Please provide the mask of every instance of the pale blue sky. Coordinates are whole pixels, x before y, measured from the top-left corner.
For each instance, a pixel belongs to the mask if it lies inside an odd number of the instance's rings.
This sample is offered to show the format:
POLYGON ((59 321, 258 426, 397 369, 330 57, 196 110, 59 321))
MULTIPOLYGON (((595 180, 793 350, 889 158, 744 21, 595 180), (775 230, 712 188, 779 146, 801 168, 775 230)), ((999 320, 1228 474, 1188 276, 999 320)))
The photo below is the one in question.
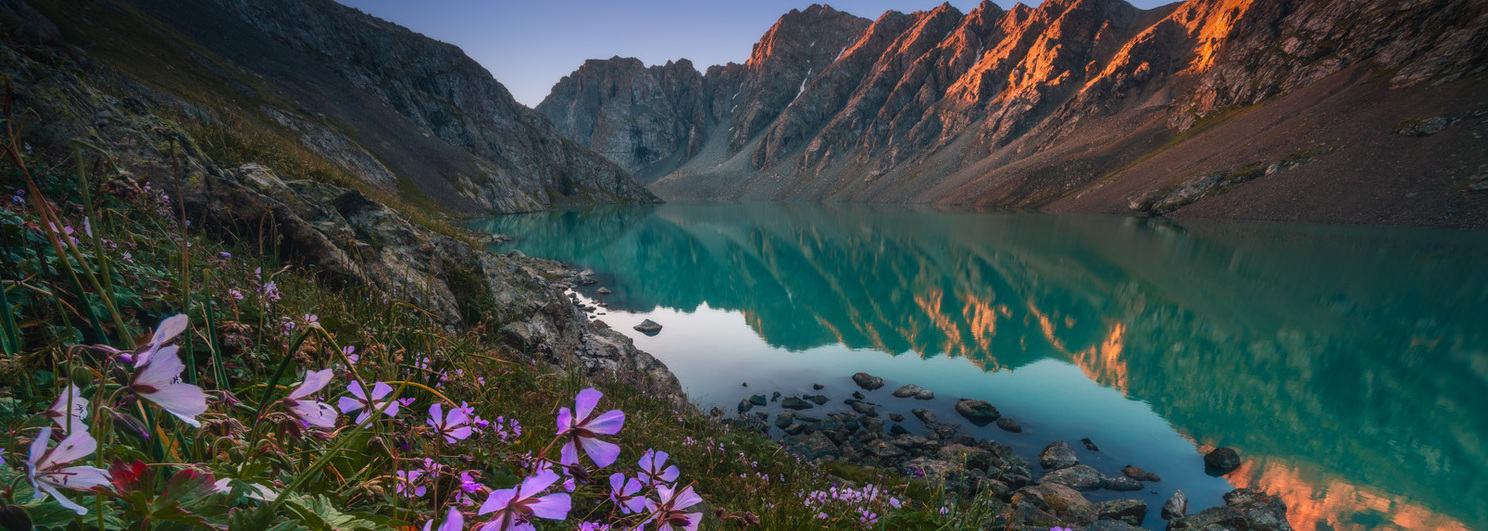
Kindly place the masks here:
MULTIPOLYGON (((590 58, 635 57, 650 65, 687 57, 701 70, 710 65, 746 61, 753 45, 783 13, 811 5, 808 0, 739 0, 724 2, 709 0, 661 0, 642 2, 587 0, 553 0, 542 2, 499 0, 336 0, 342 3, 459 47, 489 70, 524 105, 534 106, 546 96, 556 82, 590 58)), ((890 9, 907 12, 932 8, 942 3, 934 0, 853 0, 829 3, 836 9, 873 20, 890 9)), ((957 0, 950 3, 965 13, 976 7, 978 0, 957 0)), ((1168 0, 1128 0, 1138 7, 1147 8, 1167 4, 1168 0)), ((1013 1, 997 0, 1004 9, 1013 6, 1013 1)))

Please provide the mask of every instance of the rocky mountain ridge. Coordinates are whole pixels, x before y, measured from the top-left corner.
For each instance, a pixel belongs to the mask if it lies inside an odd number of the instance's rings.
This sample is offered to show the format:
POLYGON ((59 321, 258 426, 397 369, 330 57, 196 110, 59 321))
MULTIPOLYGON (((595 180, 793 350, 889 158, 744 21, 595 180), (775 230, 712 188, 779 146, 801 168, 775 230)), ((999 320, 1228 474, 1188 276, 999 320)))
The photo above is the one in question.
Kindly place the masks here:
POLYGON ((871 22, 822 5, 786 14, 765 34, 746 63, 710 67, 683 92, 666 92, 656 73, 633 60, 592 61, 562 81, 537 109, 586 146, 617 146, 626 138, 642 138, 645 153, 667 153, 648 162, 596 147, 646 179, 660 196, 681 199, 775 199, 926 203, 1143 214, 1142 205, 1203 176, 1269 166, 1323 180, 1325 190, 1371 187, 1393 197, 1358 204, 1358 215, 1309 215, 1307 200, 1280 210, 1272 203, 1235 203, 1222 192, 1234 186, 1283 193, 1279 178, 1226 184, 1174 214, 1224 207, 1229 217, 1481 226, 1488 221, 1488 200, 1471 188, 1485 180, 1481 119, 1422 143, 1392 134, 1398 123, 1441 115, 1477 118, 1478 104, 1488 105, 1488 52, 1473 44, 1488 41, 1488 6, 1467 0, 1326 0, 1189 0, 1145 11, 1120 0, 1047 0, 1035 8, 1020 4, 1006 11, 989 0, 966 14, 947 4, 919 13, 888 12, 871 22), (688 135, 653 136, 646 124, 680 112, 662 101, 686 101, 688 135), (604 86, 657 86, 646 105, 604 86), (628 128, 593 127, 597 121, 564 109, 605 109, 605 124, 630 123, 628 128), (1414 178, 1423 169, 1384 161, 1428 160, 1430 180, 1414 178), (1298 153, 1319 153, 1317 165, 1284 165, 1298 153), (699 84, 707 102, 706 119, 697 119, 699 84), (1231 123, 1246 113, 1258 117, 1243 128, 1231 123), (1372 102, 1374 113, 1356 113, 1360 100, 1372 102), (1175 160, 1160 168, 1149 162, 1159 156, 1175 160))
POLYGON ((258 1, 114 0, 86 3, 8 0, 9 10, 29 12, 37 25, 51 28, 40 36, 43 45, 72 46, 99 63, 193 104, 208 113, 201 121, 239 130, 235 123, 247 122, 262 135, 286 138, 384 193, 439 207, 460 216, 540 210, 557 204, 657 200, 619 167, 559 135, 545 119, 520 104, 487 71, 457 48, 328 0, 294 1, 258 1))

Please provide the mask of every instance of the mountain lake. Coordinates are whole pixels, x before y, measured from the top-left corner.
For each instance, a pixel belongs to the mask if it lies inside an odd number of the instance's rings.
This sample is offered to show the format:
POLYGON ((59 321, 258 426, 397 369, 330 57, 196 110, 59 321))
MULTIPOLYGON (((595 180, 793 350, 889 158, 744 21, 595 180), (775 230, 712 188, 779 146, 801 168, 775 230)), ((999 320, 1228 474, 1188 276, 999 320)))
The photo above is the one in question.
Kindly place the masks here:
MULTIPOLYGON (((884 378, 885 387, 864 393, 880 412, 904 414, 903 427, 918 435, 930 432, 909 410, 923 407, 971 435, 1012 445, 1040 477, 1039 451, 1054 440, 1069 441, 1083 462, 1112 477, 1131 464, 1161 476, 1138 492, 1086 491, 1092 501, 1140 497, 1150 505, 1144 527, 1161 530, 1160 507, 1179 488, 1189 497, 1189 514, 1223 503, 1222 494, 1241 486, 1281 496, 1295 529, 1488 529, 1488 270, 1488 233, 1452 230, 955 211, 922 207, 816 204, 667 205, 596 207, 507 216, 472 223, 478 230, 513 236, 515 243, 491 248, 559 260, 592 271, 596 284, 575 287, 582 302, 608 305, 591 313, 667 364, 699 407, 735 413, 735 405, 755 394, 824 394, 833 400, 806 413, 851 412, 842 400, 858 389, 850 376, 861 371, 884 378), (1023 426, 1020 433, 973 425, 953 410, 959 398, 983 399, 1023 426), (1223 477, 1206 474, 1202 453, 1222 445, 1238 450, 1243 465, 1223 477), (911 382, 935 393, 929 401, 892 397, 892 390, 911 382), (655 336, 632 330, 646 318, 664 326, 655 336)), ((782 412, 779 400, 753 411, 782 412)))

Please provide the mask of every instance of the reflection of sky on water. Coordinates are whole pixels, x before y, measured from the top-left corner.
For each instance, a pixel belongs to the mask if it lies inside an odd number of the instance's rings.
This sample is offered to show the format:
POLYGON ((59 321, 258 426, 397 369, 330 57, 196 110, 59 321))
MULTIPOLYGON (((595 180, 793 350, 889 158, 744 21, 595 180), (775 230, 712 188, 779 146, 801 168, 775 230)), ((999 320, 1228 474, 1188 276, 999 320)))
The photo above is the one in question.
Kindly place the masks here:
POLYGON ((1224 482, 1203 476, 1196 446, 1233 445, 1250 462, 1232 479, 1283 494, 1299 529, 1340 529, 1465 527, 1447 515, 1488 524, 1488 508, 1473 500, 1488 496, 1488 420, 1480 413, 1488 407, 1488 328, 1488 237, 1461 232, 1148 220, 1090 217, 952 214, 878 207, 737 205, 608 210, 502 218, 489 229, 531 238, 518 247, 531 254, 574 261, 595 269, 612 290, 610 324, 630 333, 623 320, 650 317, 668 327, 653 339, 636 334, 640 346, 667 361, 696 400, 731 406, 750 391, 807 392, 812 379, 849 393, 847 375, 862 370, 936 390, 935 410, 944 421, 960 420, 949 408, 960 395, 988 400, 1029 429, 1021 438, 994 430, 975 434, 1005 440, 1030 457, 1049 440, 1093 438, 1103 451, 1088 457, 1108 475, 1128 462, 1163 474, 1159 499, 1179 486, 1201 505, 1216 503, 1224 482))

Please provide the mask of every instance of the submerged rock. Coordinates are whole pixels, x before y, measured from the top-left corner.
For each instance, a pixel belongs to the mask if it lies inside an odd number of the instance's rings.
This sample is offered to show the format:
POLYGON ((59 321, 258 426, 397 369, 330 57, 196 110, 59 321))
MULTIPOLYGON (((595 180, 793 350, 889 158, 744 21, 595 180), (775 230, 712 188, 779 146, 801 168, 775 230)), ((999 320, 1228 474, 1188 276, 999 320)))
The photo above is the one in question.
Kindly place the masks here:
POLYGON ((892 412, 888 414, 889 419, 895 422, 901 422, 906 418, 901 414, 896 412, 892 412))
POLYGON ((812 402, 818 405, 824 405, 830 401, 828 397, 824 395, 803 395, 803 398, 812 402))
POLYGON ((766 396, 757 394, 752 396, 747 400, 751 403, 757 406, 766 406, 768 402, 766 396))
POLYGON ((922 408, 916 408, 912 410, 913 415, 921 420, 924 425, 929 429, 934 430, 940 426, 938 419, 934 413, 922 408))
POLYGON ((1158 482, 1162 479, 1156 474, 1134 466, 1128 465, 1122 469, 1122 473, 1128 477, 1139 481, 1154 482, 1158 482))
POLYGON ((1099 448, 1088 438, 1084 438, 1080 440, 1086 448, 1091 451, 1099 451, 1099 448))
POLYGON ((811 403, 798 397, 792 396, 784 399, 781 403, 781 407, 788 409, 799 410, 810 409, 814 407, 811 403))
POLYGON ((632 327, 636 330, 650 336, 654 336, 661 331, 662 327, 661 325, 649 319, 646 319, 641 323, 632 327))
POLYGON ((934 393, 913 384, 906 384, 893 392, 893 396, 900 398, 907 398, 912 397, 919 400, 929 400, 934 398, 934 393))
POLYGON ((1056 470, 1070 467, 1080 463, 1071 445, 1065 441, 1055 441, 1044 448, 1040 454, 1040 465, 1047 470, 1056 470))
POLYGON ((998 420, 1001 416, 997 409, 987 402, 978 400, 966 399, 960 399, 955 406, 956 412, 968 420, 974 425, 980 427, 987 425, 998 420))
POLYGON ((875 417, 878 416, 878 412, 874 406, 865 402, 855 400, 849 404, 855 412, 859 414, 871 417, 875 417))
POLYGON ((742 399, 737 406, 738 413, 744 413, 749 411, 755 406, 750 400, 746 399, 742 399))
POLYGON ((879 377, 871 375, 865 372, 859 372, 852 376, 853 381, 859 386, 866 390, 875 390, 881 388, 884 384, 883 379, 879 377))
POLYGON ((1237 452, 1231 448, 1227 447, 1220 447, 1211 451, 1204 456, 1204 460, 1206 468, 1206 472, 1216 475, 1223 475, 1235 470, 1242 464, 1237 452))
POLYGON ((1022 433, 1022 428, 1020 424, 1014 420, 1008 417, 1001 417, 996 421, 996 425, 1000 428, 1007 431, 1015 433, 1022 433))

